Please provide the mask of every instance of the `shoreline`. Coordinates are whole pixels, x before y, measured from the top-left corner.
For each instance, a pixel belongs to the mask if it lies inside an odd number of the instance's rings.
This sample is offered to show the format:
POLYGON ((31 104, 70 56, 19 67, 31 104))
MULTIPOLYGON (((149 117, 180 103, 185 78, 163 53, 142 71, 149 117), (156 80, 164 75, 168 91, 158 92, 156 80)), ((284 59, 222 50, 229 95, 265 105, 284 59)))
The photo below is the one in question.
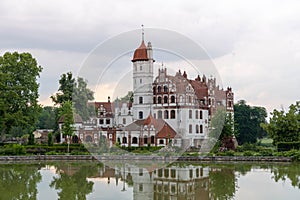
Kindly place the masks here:
POLYGON ((105 161, 109 160, 114 161, 160 161, 168 162, 183 161, 194 161, 215 162, 220 162, 224 161, 235 162, 291 162, 294 160, 290 157, 286 157, 264 156, 151 156, 139 155, 135 156, 129 155, 113 155, 107 156, 79 155, 34 155, 30 156, 0 156, 0 162, 11 161, 85 161, 83 160, 90 161, 105 161))

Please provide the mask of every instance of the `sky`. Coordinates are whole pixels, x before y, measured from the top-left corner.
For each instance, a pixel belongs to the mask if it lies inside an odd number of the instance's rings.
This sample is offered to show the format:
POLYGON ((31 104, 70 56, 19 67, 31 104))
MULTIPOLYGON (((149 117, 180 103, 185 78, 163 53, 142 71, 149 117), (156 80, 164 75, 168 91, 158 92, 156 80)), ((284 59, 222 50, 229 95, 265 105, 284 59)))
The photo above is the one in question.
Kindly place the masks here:
MULTIPOLYGON (((260 0, 243 1, 233 0, 221 1, 167 0, 163 1, 155 0, 150 1, 138 0, 114 0, 110 1, 94 0, 85 1, 57 0, 48 1, 30 0, 0 0, 0 55, 8 51, 30 52, 43 68, 39 81, 40 85, 39 91, 40 95, 39 101, 43 105, 51 105, 50 96, 57 92, 60 75, 70 71, 77 75, 90 56, 92 51, 104 42, 125 32, 140 29, 142 23, 145 27, 145 40, 147 40, 147 28, 170 30, 181 34, 189 38, 205 49, 221 78, 224 87, 229 86, 233 88, 235 95, 235 102, 242 99, 246 100, 250 105, 263 106, 270 112, 274 109, 287 109, 289 105, 299 100, 300 94, 299 86, 300 80, 300 1, 260 0)), ((122 69, 125 65, 130 65, 130 52, 114 63, 124 62, 120 64, 121 78, 130 78, 130 72, 122 69)), ((105 92, 96 95, 96 101, 102 101, 106 99, 112 85, 106 84, 105 92)), ((186 68, 185 63, 166 59, 167 65, 173 65, 177 68, 186 68)), ((164 58, 158 56, 157 63, 164 63, 164 58)), ((141 39, 138 35, 134 46, 138 46, 141 39)), ((151 41, 154 46, 159 42, 151 41)), ((117 70, 114 76, 118 76, 117 70)))

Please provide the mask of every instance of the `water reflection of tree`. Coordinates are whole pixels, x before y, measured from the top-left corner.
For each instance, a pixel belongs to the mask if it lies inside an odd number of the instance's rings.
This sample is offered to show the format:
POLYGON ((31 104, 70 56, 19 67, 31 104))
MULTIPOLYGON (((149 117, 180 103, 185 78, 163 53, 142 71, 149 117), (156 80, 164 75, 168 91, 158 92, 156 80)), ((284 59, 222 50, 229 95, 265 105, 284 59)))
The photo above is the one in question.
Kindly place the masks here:
POLYGON ((50 187, 57 189, 55 190, 60 190, 60 192, 58 192, 59 198, 59 199, 63 200, 78 199, 82 200, 86 199, 86 195, 92 192, 93 186, 94 183, 92 181, 88 181, 87 178, 96 175, 98 171, 97 169, 97 165, 89 165, 69 166, 72 164, 68 163, 64 165, 59 165, 57 168, 59 172, 59 177, 54 177, 52 183, 51 181, 50 187))
POLYGON ((19 165, 13 164, 15 165, 0 165, 0 176, 3 178, 0 182, 0 199, 20 200, 32 200, 37 199, 37 185, 41 180, 41 175, 39 171, 40 167, 39 165, 19 165))
POLYGON ((273 167, 271 171, 274 175, 274 179, 277 183, 280 180, 285 181, 287 178, 290 179, 292 186, 297 187, 300 189, 300 169, 299 164, 294 164, 290 165, 285 165, 273 167))
POLYGON ((234 195, 235 195, 236 183, 235 172, 233 168, 225 167, 227 168, 219 167, 213 167, 210 169, 209 176, 210 181, 209 185, 209 189, 210 193, 212 199, 225 199, 223 200, 233 199, 234 195))

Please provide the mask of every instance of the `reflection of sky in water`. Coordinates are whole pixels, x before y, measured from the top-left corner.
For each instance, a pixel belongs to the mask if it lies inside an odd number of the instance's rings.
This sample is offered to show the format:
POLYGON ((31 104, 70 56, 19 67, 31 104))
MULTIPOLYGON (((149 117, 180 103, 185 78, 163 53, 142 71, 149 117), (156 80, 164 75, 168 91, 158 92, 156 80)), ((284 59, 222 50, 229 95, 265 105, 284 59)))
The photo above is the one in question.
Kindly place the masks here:
POLYGON ((283 200, 281 199, 290 200, 300 200, 300 190, 297 188, 291 186, 291 181, 287 178, 284 183, 281 179, 276 183, 273 178, 273 174, 271 174, 270 170, 260 169, 253 169, 245 175, 241 175, 238 179, 238 188, 236 192, 235 199, 248 200, 253 200, 251 199, 260 200, 283 200))

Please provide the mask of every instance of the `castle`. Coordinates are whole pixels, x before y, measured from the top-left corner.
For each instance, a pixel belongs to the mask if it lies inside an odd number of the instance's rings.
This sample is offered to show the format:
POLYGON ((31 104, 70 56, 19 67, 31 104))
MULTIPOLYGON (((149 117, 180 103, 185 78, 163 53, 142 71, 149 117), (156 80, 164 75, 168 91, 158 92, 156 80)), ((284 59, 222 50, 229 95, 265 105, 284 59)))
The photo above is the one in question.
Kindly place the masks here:
MULTIPOLYGON (((122 146, 128 147, 149 146, 163 146, 170 145, 179 146, 200 147, 202 142, 208 138, 208 134, 211 128, 210 121, 218 106, 222 106, 226 108, 227 113, 233 113, 233 107, 234 95, 232 89, 228 87, 226 90, 220 89, 216 82, 216 78, 208 78, 204 75, 199 75, 194 79, 189 79, 187 73, 179 71, 174 75, 168 74, 167 68, 161 67, 158 71, 158 75, 154 79, 154 62, 152 45, 149 41, 146 46, 143 38, 139 47, 135 50, 132 58, 133 82, 133 102, 111 102, 109 97, 107 102, 93 102, 97 114, 85 123, 79 117, 75 117, 75 134, 79 141, 85 142, 98 143, 100 138, 106 139, 107 143, 110 147, 116 143, 122 146)), ((60 127, 63 122, 60 120, 60 127)))

